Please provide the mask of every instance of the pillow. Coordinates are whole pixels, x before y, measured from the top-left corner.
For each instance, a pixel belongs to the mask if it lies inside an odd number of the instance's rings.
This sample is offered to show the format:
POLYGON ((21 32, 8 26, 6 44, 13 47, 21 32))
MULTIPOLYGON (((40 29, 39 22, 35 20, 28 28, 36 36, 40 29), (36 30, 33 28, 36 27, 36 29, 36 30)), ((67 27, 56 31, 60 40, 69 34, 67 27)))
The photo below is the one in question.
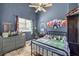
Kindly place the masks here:
POLYGON ((9 33, 7 32, 3 32, 2 35, 4 37, 8 37, 9 35, 9 33))
POLYGON ((15 32, 11 32, 9 36, 16 36, 17 34, 17 32, 13 31, 15 32))
POLYGON ((49 39, 53 38, 49 35, 46 35, 42 38, 49 39))
POLYGON ((52 39, 57 40, 62 40, 62 36, 57 36, 55 34, 52 38, 52 39))

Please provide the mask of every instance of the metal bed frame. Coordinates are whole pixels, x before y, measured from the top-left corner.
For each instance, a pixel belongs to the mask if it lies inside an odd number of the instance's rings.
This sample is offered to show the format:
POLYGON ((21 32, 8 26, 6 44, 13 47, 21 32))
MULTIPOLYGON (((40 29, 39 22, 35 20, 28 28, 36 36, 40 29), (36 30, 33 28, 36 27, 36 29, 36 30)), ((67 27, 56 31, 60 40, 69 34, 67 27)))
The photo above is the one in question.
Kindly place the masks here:
MULTIPOLYGON (((31 55, 35 55, 35 56, 64 56, 64 54, 65 54, 65 56, 68 56, 68 53, 65 50, 56 47, 58 47, 50 46, 50 45, 48 45, 41 42, 38 42, 38 41, 34 40, 31 41, 31 55), (61 54, 61 52, 60 53, 57 53, 57 50, 63 51, 65 53, 61 54), (37 42, 37 43, 34 42, 37 42), (37 44, 38 43, 38 44, 37 44), (54 50, 55 49, 55 50, 54 50)), ((60 32, 60 31, 50 31, 47 34, 49 34, 49 35, 60 35, 60 36, 66 36, 66 32, 60 32)))

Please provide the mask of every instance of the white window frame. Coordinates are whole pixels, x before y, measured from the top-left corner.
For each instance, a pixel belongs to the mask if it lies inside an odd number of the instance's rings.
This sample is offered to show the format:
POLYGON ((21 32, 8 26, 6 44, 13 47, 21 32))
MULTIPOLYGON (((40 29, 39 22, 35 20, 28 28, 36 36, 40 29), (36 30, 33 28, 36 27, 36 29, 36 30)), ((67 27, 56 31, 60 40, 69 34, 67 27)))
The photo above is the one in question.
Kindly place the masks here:
POLYGON ((19 30, 17 31, 22 32, 31 32, 32 34, 33 31, 32 20, 27 19, 19 17, 18 18, 18 28, 19 30), (29 21, 29 25, 27 24, 29 21), (27 27, 32 27, 30 28, 27 27))

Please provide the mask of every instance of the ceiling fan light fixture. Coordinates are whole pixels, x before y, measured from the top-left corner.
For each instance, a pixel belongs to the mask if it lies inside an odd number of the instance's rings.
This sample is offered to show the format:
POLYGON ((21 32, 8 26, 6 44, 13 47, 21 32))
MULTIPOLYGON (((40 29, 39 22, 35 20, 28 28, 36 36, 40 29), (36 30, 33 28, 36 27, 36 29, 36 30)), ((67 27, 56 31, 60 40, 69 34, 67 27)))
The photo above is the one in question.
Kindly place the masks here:
POLYGON ((47 12, 46 11, 45 7, 46 8, 52 6, 52 3, 31 3, 33 4, 29 5, 29 7, 32 7, 36 9, 35 13, 36 12, 37 13, 39 11, 47 12))

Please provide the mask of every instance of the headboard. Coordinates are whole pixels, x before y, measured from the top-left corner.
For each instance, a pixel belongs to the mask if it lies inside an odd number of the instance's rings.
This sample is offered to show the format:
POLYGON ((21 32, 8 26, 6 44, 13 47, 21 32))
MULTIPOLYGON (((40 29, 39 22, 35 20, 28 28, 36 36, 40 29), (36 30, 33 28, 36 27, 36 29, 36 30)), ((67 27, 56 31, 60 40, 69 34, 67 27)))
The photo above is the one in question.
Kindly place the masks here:
POLYGON ((54 35, 63 36, 67 36, 67 32, 57 31, 47 31, 47 34, 50 35, 54 35))

